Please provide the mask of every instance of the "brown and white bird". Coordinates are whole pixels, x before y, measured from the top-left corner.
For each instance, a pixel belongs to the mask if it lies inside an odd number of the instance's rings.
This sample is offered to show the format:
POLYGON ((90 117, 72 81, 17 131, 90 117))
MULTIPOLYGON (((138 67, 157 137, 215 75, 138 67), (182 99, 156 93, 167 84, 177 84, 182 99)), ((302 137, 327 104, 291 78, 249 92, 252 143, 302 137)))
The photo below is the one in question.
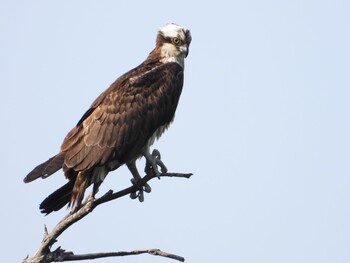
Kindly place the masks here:
MULTIPOLYGON (((24 182, 28 183, 40 177, 46 178, 62 168, 69 182, 48 196, 40 205, 41 212, 47 214, 60 209, 67 204, 72 208, 80 206, 87 187, 93 184, 95 193, 107 174, 126 163, 136 182, 141 178, 134 162, 143 155, 153 168, 155 173, 159 175, 158 165, 163 173, 167 171, 165 165, 157 158, 150 154, 150 147, 156 139, 160 137, 173 120, 183 86, 184 60, 188 55, 191 35, 189 30, 176 24, 167 24, 159 30, 156 40, 156 46, 143 63, 121 76, 105 91, 97 98, 75 126, 68 134, 64 140, 59 153, 36 167, 24 178, 24 182)), ((145 191, 150 191, 150 187, 146 186, 145 191)))

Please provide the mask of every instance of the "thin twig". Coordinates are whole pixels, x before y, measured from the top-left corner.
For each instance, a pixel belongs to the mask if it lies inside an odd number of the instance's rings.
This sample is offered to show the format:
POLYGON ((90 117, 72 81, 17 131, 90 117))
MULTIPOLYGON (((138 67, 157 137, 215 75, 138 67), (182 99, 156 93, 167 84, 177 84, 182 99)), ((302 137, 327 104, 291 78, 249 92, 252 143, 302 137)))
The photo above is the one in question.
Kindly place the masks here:
MULTIPOLYGON (((132 193, 139 190, 139 186, 141 186, 145 185, 148 181, 156 177, 157 176, 153 176, 147 175, 141 179, 138 186, 134 185, 130 187, 115 193, 114 194, 112 190, 109 190, 106 194, 99 198, 93 201, 93 208, 101 204, 121 197, 132 193)), ((163 173, 158 176, 160 177, 172 177, 185 178, 189 179, 193 174, 191 173, 163 173)))

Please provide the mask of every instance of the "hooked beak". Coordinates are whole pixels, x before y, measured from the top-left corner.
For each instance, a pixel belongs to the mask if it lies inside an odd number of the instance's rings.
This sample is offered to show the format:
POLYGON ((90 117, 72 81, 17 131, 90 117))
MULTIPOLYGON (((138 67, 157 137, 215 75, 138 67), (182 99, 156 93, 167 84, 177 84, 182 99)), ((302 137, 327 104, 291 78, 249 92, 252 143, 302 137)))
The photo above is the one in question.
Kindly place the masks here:
POLYGON ((188 44, 184 44, 179 47, 180 52, 184 54, 185 56, 186 57, 187 57, 189 52, 189 48, 188 44))

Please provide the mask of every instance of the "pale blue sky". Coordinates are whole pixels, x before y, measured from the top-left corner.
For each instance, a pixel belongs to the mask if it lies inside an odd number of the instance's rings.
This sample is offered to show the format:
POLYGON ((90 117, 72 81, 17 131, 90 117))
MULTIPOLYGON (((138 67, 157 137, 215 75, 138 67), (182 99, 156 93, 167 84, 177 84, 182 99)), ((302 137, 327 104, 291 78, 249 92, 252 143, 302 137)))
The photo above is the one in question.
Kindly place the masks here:
MULTIPOLYGON (((187 262, 256 263, 350 262, 350 176, 350 124, 350 1, 212 1, 208 2, 188 1, 4 1, 0 1, 0 85, 2 93, 1 158, 2 167, 1 214, 1 262, 18 262, 28 254, 33 255, 42 239, 44 223, 50 229, 65 215, 65 210, 45 217, 39 213, 38 204, 51 192, 66 182, 61 171, 47 179, 25 185, 21 180, 35 166, 57 153, 64 137, 98 95, 119 76, 144 60, 154 46, 157 30, 167 22, 174 22, 191 29, 193 40, 186 63, 185 85, 174 124, 155 145, 160 151, 170 171, 195 173, 191 180, 167 179, 151 181, 152 191, 142 204, 127 198, 106 204, 64 233, 57 243, 65 249, 80 253, 156 248, 184 256, 187 262)), ((129 185, 130 173, 124 168, 110 174, 101 188, 100 194, 111 188, 117 190, 129 185)), ((172 262, 166 259, 144 255, 124 258, 99 260, 95 262, 172 262)))

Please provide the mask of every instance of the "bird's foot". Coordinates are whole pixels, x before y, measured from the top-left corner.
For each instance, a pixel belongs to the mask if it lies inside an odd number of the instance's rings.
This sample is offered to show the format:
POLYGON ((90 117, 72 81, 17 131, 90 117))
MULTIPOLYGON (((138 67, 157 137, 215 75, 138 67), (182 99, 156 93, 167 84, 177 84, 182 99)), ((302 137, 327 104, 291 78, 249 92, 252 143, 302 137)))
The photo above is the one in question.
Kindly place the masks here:
POLYGON ((160 150, 154 149, 151 154, 148 152, 144 155, 146 159, 145 173, 149 175, 153 175, 158 177, 160 180, 160 174, 162 173, 166 173, 168 170, 167 168, 161 160, 161 155, 159 151, 160 150), (161 172, 158 170, 158 166, 160 166, 161 170, 161 172))
POLYGON ((127 165, 133 176, 133 177, 131 180, 131 182, 138 190, 130 194, 130 196, 133 200, 134 199, 138 198, 140 202, 143 202, 144 200, 144 192, 149 193, 151 192, 151 187, 146 183, 142 183, 142 179, 139 173, 135 164, 135 161, 128 163, 127 165))
POLYGON ((134 199, 138 198, 140 202, 143 202, 144 200, 144 192, 149 193, 151 192, 151 187, 146 183, 141 185, 141 178, 134 178, 130 180, 132 181, 131 182, 138 190, 130 194, 130 198, 134 199))

